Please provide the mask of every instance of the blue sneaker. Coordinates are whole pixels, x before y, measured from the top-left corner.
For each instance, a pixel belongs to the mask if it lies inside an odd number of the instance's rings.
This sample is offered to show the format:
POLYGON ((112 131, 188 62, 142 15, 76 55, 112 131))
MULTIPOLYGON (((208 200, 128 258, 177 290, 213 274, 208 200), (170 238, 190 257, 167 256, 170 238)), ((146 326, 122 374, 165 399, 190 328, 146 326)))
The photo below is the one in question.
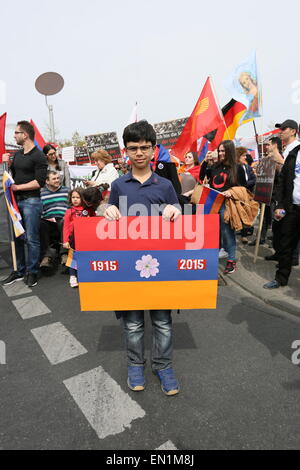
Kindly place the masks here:
POLYGON ((276 280, 274 280, 269 282, 264 285, 263 284, 263 288, 268 289, 275 289, 281 287, 281 284, 276 280))
POLYGON ((128 366, 128 378, 127 382, 128 386, 131 390, 136 392, 145 390, 144 366, 128 366))
POLYGON ((156 370, 155 373, 158 377, 160 381, 162 390, 166 395, 171 396, 175 395, 179 393, 179 384, 175 376, 174 372, 172 368, 167 368, 169 369, 161 370, 156 370))

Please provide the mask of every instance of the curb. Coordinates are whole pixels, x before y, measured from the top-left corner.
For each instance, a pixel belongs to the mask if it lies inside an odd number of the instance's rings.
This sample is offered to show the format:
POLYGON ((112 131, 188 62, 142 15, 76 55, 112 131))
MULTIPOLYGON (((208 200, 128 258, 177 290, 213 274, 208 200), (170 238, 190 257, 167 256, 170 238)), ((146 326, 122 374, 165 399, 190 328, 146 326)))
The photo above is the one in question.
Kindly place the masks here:
MULTIPOLYGON (((282 313, 286 312, 298 318, 300 318, 300 307, 298 308, 288 302, 284 301, 273 301, 256 292, 255 292, 249 288, 245 287, 246 286, 237 280, 239 279, 232 277, 228 278, 227 277, 225 281, 227 285, 233 284, 238 286, 246 292, 247 292, 262 301, 267 305, 269 305, 275 308, 283 311, 282 313)), ((219 271, 219 277, 220 275, 220 269, 219 271)))

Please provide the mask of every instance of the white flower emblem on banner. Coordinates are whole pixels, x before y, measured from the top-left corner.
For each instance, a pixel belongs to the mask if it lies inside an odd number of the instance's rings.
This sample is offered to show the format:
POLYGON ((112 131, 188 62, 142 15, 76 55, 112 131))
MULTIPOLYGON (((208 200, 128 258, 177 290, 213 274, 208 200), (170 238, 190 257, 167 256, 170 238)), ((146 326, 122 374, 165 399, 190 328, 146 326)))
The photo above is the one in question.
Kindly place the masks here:
POLYGON ((136 264, 135 269, 140 272, 140 277, 148 279, 151 277, 155 277, 159 272, 158 266, 160 265, 155 257, 153 259, 151 255, 144 255, 141 259, 136 261, 136 264))

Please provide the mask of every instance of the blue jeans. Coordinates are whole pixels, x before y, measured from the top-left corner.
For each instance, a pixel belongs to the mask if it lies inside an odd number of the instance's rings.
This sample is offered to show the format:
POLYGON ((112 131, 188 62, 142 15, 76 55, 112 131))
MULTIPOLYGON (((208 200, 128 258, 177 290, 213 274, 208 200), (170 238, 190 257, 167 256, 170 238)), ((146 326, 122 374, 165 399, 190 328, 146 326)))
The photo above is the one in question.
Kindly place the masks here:
MULTIPOLYGON (((151 360, 152 370, 163 370, 172 367, 172 355, 173 351, 172 342, 172 323, 171 310, 150 310, 150 314, 152 325, 152 337, 151 360)), ((122 318, 124 330, 127 353, 128 365, 135 366, 145 364, 144 347, 144 310, 139 311, 129 311, 117 312, 122 314, 122 318)))
POLYGON ((230 223, 228 224, 224 222, 224 218, 225 204, 223 204, 220 210, 220 218, 221 234, 222 246, 228 254, 228 260, 236 261, 236 240, 235 231, 231 228, 230 223))
POLYGON ((26 233, 24 238, 20 239, 20 237, 15 239, 17 266, 18 273, 25 276, 26 272, 35 274, 38 272, 40 259, 40 225, 42 209, 42 203, 40 199, 41 198, 34 197, 18 201, 18 205, 22 218, 22 223, 26 233), (25 246, 25 242, 27 245, 27 269, 26 269, 25 246))

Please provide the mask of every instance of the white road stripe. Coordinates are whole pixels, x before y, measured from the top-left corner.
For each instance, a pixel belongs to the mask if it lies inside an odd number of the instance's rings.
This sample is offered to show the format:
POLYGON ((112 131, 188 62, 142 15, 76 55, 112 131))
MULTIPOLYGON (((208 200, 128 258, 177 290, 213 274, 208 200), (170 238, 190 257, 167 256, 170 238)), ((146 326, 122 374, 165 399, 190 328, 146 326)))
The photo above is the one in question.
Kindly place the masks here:
POLYGON ((3 288, 5 291, 8 297, 14 297, 31 293, 32 291, 29 287, 25 285, 23 281, 19 281, 7 286, 3 286, 3 288))
POLYGON ((104 439, 108 436, 121 433, 127 428, 131 428, 131 422, 139 418, 143 418, 146 414, 144 410, 126 393, 120 387, 104 370, 101 366, 97 368, 63 381, 75 401, 100 439, 104 439))
POLYGON ((17 310, 20 315, 24 320, 42 315, 47 314, 51 312, 45 304, 36 296, 27 297, 19 299, 12 301, 17 310))
POLYGON ((88 352, 67 329, 59 322, 30 330, 49 360, 51 364, 55 365, 84 354, 88 352))
POLYGON ((172 441, 169 440, 158 448, 154 450, 178 450, 172 442, 172 441))

